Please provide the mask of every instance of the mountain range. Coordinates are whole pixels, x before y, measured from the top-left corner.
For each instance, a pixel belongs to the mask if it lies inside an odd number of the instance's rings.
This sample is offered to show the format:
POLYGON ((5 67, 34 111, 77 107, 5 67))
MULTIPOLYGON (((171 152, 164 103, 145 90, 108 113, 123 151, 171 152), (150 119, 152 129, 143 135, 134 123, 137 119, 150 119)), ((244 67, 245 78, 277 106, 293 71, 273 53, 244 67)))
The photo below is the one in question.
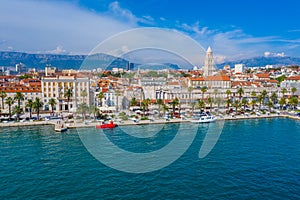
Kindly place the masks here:
MULTIPOLYGON (((88 60, 86 55, 71 55, 49 54, 33 54, 21 52, 9 52, 0 52, 0 66, 14 66, 19 63, 22 63, 26 65, 26 68, 35 68, 38 70, 44 69, 46 65, 56 66, 59 69, 88 69, 103 68, 111 70, 114 67, 122 68, 126 69, 130 63, 128 61, 122 58, 118 58, 110 55, 104 54, 96 54, 88 57, 88 60)), ((232 68, 236 64, 244 64, 248 67, 262 66, 271 65, 279 66, 300 65, 300 58, 290 57, 257 57, 253 58, 227 62, 217 64, 217 68, 224 68, 222 67, 229 64, 232 68)), ((171 69, 180 69, 178 65, 170 63, 165 63, 157 67, 157 69, 165 67, 171 69)), ((136 69, 141 64, 135 63, 130 64, 131 69, 136 69)))
POLYGON ((234 61, 225 62, 217 65, 218 68, 222 68, 226 65, 228 65, 232 67, 234 67, 235 64, 245 64, 246 67, 263 67, 267 65, 271 65, 279 67, 284 66, 300 65, 300 58, 284 56, 285 57, 257 57, 246 59, 234 61))

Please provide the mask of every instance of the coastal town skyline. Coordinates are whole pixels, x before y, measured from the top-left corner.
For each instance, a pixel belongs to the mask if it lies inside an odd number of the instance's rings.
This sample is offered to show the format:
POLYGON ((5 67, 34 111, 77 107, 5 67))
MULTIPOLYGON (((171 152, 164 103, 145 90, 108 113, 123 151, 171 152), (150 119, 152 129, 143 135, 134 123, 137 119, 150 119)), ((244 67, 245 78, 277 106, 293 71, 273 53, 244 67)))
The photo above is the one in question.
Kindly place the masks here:
POLYGON ((0 37, 0 51, 20 51, 37 53, 86 54, 100 42, 113 35, 133 28, 150 27, 165 28, 175 30, 187 35, 195 40, 205 48, 211 45, 214 50, 216 63, 228 60, 258 56, 277 56, 281 57, 285 55, 299 57, 299 41, 297 23, 295 23, 297 2, 289 1, 279 5, 253 1, 244 3, 227 1, 199 2, 192 1, 188 3, 169 4, 165 1, 159 1, 160 8, 155 7, 158 1, 149 1, 142 3, 136 3, 128 1, 41 1, 29 0, 23 1, 15 0, 11 1, 3 1, 0 9, 2 17, 0 25, 2 31, 0 37), (283 15, 281 11, 289 11, 283 15))

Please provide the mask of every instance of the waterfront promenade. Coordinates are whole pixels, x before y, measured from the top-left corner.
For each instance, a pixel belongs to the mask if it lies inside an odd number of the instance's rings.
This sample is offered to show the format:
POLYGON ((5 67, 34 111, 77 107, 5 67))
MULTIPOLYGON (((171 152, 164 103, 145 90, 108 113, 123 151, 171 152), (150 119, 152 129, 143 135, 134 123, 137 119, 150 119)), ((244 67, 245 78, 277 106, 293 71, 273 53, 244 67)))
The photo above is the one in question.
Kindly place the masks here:
MULTIPOLYGON (((279 118, 277 117, 289 118, 293 119, 300 120, 300 117, 294 116, 287 114, 264 114, 259 116, 255 115, 248 115, 228 116, 230 115, 222 116, 217 116, 217 120, 244 120, 251 119, 270 118, 279 118)), ((145 120, 141 120, 137 122, 133 122, 132 120, 126 120, 115 123, 119 126, 136 125, 158 124, 171 123, 185 123, 190 122, 191 119, 179 119, 175 118, 177 119, 164 120, 166 119, 145 120)), ((13 127, 32 126, 53 125, 55 125, 56 120, 52 120, 48 121, 36 121, 16 122, 0 123, 0 127, 13 127)), ((70 124, 66 123, 69 129, 70 128, 81 128, 94 127, 101 122, 97 121, 91 121, 89 122, 77 122, 70 124)))

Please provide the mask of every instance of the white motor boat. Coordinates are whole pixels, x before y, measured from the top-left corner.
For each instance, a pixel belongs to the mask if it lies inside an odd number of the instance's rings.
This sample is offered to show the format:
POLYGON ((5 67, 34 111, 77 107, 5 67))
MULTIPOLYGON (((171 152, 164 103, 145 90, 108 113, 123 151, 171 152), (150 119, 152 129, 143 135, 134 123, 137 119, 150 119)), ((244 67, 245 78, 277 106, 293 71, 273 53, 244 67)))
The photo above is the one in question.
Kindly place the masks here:
POLYGON ((195 119, 191 120, 191 122, 198 123, 208 123, 216 121, 216 117, 209 113, 201 113, 201 114, 197 116, 197 115, 193 117, 195 119))
POLYGON ((66 126, 63 120, 58 120, 57 122, 56 120, 55 127, 55 131, 58 132, 62 132, 67 131, 67 124, 66 126))

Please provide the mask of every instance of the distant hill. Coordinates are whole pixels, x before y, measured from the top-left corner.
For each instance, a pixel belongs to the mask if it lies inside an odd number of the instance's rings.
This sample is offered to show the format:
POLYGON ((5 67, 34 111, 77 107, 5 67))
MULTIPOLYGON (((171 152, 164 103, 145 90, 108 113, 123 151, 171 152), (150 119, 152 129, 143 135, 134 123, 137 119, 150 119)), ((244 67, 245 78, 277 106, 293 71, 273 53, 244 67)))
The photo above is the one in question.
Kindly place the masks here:
POLYGON ((247 68, 248 67, 259 67, 257 66, 263 67, 267 65, 281 66, 286 65, 284 66, 296 65, 300 65, 300 58, 290 57, 253 57, 255 58, 243 59, 244 60, 231 61, 220 64, 217 65, 218 68, 222 68, 226 65, 231 65, 229 66, 234 67, 235 64, 245 64, 247 68))
MULTIPOLYGON (((86 55, 67 55, 45 54, 34 54, 19 52, 0 52, 0 66, 14 66, 20 62, 26 65, 26 68, 35 68, 39 70, 44 69, 47 64, 57 67, 59 69, 91 69, 100 68, 110 70, 115 67, 127 69, 128 65, 128 61, 122 58, 118 58, 110 55, 104 54, 96 54, 88 56, 88 60, 86 55)), ((179 69, 178 65, 169 63, 164 63, 164 67, 171 69, 179 69)), ((131 63, 131 69, 136 69, 139 64, 131 63)), ((159 66, 158 69, 159 69, 163 66, 159 66)))
POLYGON ((85 58, 87 56, 81 55, 64 55, 42 54, 31 54, 19 52, 0 52, 0 66, 14 66, 19 63, 21 62, 26 65, 27 68, 32 68, 43 69, 47 65, 45 64, 50 64, 59 68, 63 68, 67 69, 72 68, 79 68, 82 62, 85 58))

